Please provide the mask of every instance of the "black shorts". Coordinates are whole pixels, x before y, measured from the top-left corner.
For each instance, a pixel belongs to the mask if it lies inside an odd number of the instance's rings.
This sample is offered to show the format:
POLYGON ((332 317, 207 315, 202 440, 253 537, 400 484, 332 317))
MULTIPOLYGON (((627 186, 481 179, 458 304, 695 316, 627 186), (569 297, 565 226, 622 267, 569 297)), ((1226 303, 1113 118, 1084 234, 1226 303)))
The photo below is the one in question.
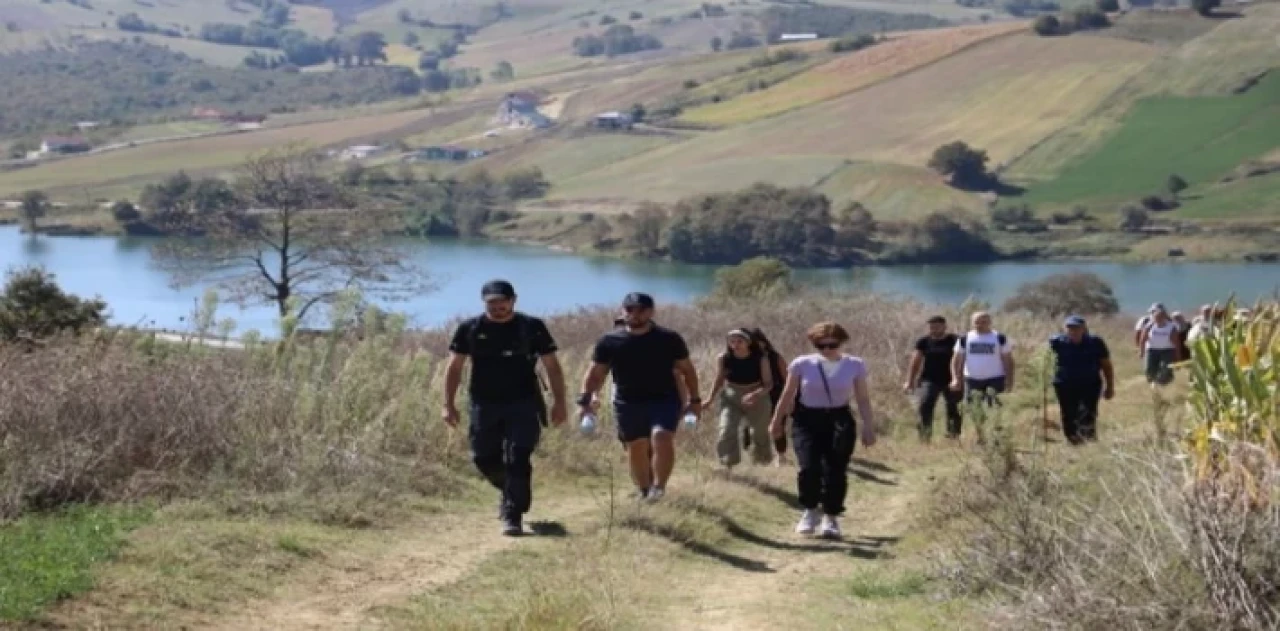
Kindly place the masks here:
POLYGON ((614 415, 617 427, 619 440, 625 443, 648 438, 658 429, 673 433, 677 431, 683 407, 677 399, 668 400, 626 402, 614 401, 614 415))

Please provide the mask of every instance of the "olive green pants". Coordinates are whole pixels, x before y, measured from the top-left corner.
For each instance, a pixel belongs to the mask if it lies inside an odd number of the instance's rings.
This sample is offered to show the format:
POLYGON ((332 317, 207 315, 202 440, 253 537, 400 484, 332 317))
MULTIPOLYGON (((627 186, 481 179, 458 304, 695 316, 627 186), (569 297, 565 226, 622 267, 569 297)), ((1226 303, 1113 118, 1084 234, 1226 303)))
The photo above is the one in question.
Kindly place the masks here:
POLYGON ((722 465, 731 466, 741 463, 741 427, 746 426, 752 434, 751 447, 753 461, 757 464, 769 464, 773 459, 772 442, 768 434, 768 428, 771 418, 771 405, 768 393, 761 393, 751 405, 743 404, 743 395, 759 386, 745 388, 727 383, 719 398, 720 409, 717 448, 717 454, 722 465))

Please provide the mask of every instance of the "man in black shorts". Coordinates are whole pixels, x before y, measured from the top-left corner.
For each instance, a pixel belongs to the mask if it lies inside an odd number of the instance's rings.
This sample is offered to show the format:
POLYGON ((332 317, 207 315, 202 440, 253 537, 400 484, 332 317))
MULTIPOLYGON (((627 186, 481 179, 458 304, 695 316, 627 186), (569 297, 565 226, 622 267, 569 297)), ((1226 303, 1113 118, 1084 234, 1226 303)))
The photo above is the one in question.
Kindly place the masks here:
POLYGON ((614 412, 619 438, 626 446, 633 481, 642 497, 655 501, 663 496, 675 462, 674 437, 682 412, 687 411, 700 417, 702 408, 696 371, 690 360, 687 346, 680 334, 652 323, 654 300, 647 294, 631 293, 623 300, 626 330, 616 330, 602 337, 595 346, 591 367, 584 378, 583 391, 578 401, 583 414, 589 413, 592 400, 611 371, 615 382, 614 412), (677 375, 682 379, 689 394, 687 401, 682 401, 677 375))
POLYGON ((490 483, 502 492, 500 514, 504 535, 517 536, 523 533, 522 517, 530 508, 532 500, 531 479, 532 472, 531 457, 538 443, 546 412, 536 368, 539 358, 546 371, 554 398, 549 420, 558 427, 567 419, 564 378, 556 354, 557 346, 543 321, 515 311, 516 294, 510 282, 495 280, 484 285, 482 292, 486 314, 465 321, 456 330, 449 348, 451 355, 446 374, 444 420, 450 427, 456 427, 460 418, 455 399, 466 360, 471 359, 472 371, 469 389, 471 403, 469 436, 473 462, 490 483))
POLYGON ((957 336, 947 331, 947 321, 941 316, 932 316, 927 322, 929 333, 917 340, 908 371, 908 378, 903 387, 907 394, 917 393, 917 409, 920 421, 919 430, 921 439, 927 442, 932 436, 933 417, 937 401, 941 397, 945 402, 947 422, 947 437, 954 439, 960 437, 962 420, 960 408, 961 394, 950 389, 951 376, 950 372, 957 336))

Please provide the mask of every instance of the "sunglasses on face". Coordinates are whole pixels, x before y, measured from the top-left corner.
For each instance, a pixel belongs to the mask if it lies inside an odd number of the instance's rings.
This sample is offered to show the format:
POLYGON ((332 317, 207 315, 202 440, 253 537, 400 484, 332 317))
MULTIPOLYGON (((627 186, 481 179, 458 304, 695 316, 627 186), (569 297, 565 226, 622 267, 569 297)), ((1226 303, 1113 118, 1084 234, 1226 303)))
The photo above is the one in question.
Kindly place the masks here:
POLYGON ((829 341, 820 341, 815 343, 814 342, 814 347, 819 350, 833 350, 837 349, 841 346, 841 342, 829 341))
POLYGON ((626 313, 637 313, 644 312, 647 308, 640 306, 628 306, 623 308, 626 313))

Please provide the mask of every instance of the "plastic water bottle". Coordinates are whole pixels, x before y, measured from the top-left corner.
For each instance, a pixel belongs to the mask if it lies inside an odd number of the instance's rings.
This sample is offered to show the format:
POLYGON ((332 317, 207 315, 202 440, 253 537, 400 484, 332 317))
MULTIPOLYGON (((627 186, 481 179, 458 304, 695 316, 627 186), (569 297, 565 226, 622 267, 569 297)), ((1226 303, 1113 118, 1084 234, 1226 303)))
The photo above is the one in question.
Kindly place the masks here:
POLYGON ((595 415, 589 413, 582 416, 580 427, 580 432, 584 435, 591 435, 595 433, 597 422, 595 415))
POLYGON ((697 422, 697 416, 691 412, 686 412, 683 418, 685 427, 691 430, 696 428, 697 422))

